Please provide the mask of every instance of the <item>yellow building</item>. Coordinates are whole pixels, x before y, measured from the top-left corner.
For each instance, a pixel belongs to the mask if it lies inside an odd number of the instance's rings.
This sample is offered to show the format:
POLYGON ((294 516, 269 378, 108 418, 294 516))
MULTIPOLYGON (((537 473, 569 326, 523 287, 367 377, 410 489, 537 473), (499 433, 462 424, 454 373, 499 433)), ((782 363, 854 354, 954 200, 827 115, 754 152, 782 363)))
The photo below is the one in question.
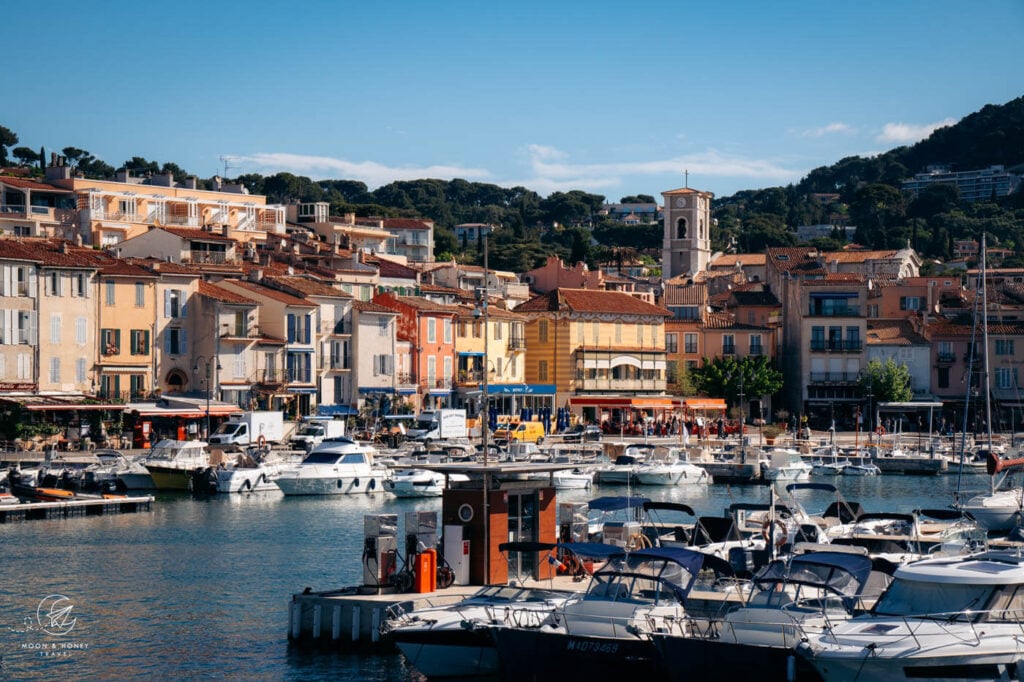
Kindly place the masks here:
POLYGON ((671 398, 665 395, 666 377, 665 321, 669 314, 666 310, 620 292, 578 289, 556 289, 516 307, 516 312, 527 318, 525 342, 527 347, 526 383, 555 384, 557 406, 568 404, 589 419, 596 420, 610 411, 671 408, 671 398))
MULTIPOLYGON (((97 308, 98 340, 97 381, 99 395, 108 400, 140 401, 147 398, 154 389, 154 344, 157 303, 156 298, 158 276, 145 268, 118 259, 97 257, 99 286, 95 300, 97 308)), ((178 352, 186 353, 183 345, 178 352)))
POLYGON ((526 318, 522 315, 502 309, 492 304, 488 308, 486 338, 485 342, 484 317, 479 308, 471 306, 458 306, 460 310, 456 333, 456 385, 460 403, 475 413, 477 407, 475 398, 482 389, 484 368, 487 368, 488 395, 492 404, 500 414, 516 414, 518 406, 515 396, 526 394, 526 349, 525 334, 526 318))

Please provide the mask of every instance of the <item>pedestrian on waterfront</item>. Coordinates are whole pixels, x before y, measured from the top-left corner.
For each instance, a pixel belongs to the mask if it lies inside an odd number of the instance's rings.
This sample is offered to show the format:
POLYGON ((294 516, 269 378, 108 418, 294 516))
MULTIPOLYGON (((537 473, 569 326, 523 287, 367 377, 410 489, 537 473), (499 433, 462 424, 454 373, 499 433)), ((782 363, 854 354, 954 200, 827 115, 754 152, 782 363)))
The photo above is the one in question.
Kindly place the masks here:
POLYGON ((720 417, 717 422, 717 434, 719 439, 724 439, 725 437, 724 420, 720 417))

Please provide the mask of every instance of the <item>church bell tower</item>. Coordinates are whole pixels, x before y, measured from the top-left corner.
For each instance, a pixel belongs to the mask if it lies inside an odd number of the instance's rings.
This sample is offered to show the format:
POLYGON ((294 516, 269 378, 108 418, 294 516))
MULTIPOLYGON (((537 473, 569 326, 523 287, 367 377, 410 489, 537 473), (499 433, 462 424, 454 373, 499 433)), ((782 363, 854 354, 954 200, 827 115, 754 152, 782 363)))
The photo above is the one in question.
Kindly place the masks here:
POLYGON ((708 267, 711 255, 710 234, 712 193, 686 188, 662 192, 664 207, 663 213, 664 219, 662 276, 664 280, 686 274, 692 276, 708 267))

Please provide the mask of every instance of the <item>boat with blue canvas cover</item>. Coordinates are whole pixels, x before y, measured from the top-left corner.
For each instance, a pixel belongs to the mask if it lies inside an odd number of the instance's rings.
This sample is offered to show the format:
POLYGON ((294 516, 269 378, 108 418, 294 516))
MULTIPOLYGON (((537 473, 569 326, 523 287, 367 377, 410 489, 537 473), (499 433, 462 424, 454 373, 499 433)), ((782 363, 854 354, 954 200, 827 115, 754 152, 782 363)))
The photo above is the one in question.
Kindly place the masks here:
POLYGON ((613 554, 603 567, 595 572, 586 593, 568 601, 535 627, 504 627, 491 629, 496 643, 501 671, 506 680, 623 679, 653 679, 659 669, 656 652, 649 637, 650 632, 669 629, 672 624, 685 619, 684 603, 704 563, 704 554, 681 548, 653 548, 613 554))
POLYGON ((718 618, 677 624, 679 631, 650 633, 659 654, 665 675, 674 682, 721 677, 745 680, 754 669, 760 682, 815 679, 816 675, 810 665, 797 666, 794 647, 812 632, 821 632, 826 627, 850 618, 864 607, 865 591, 869 584, 875 585, 874 597, 887 582, 884 578, 872 583, 872 561, 862 552, 824 550, 811 552, 774 560, 753 578, 753 588, 746 603, 718 618))
MULTIPOLYGON (((428 678, 480 677, 498 674, 498 658, 491 629, 509 626, 538 626, 546 616, 576 593, 537 586, 493 585, 484 587, 471 596, 455 604, 418 610, 409 613, 393 612, 382 628, 385 635, 391 639, 414 668, 428 678)), ((521 552, 545 552, 552 563, 561 564, 571 555, 573 566, 581 566, 584 559, 604 560, 621 551, 611 546, 595 543, 562 543, 515 542, 501 544, 498 550, 504 553, 521 552)))

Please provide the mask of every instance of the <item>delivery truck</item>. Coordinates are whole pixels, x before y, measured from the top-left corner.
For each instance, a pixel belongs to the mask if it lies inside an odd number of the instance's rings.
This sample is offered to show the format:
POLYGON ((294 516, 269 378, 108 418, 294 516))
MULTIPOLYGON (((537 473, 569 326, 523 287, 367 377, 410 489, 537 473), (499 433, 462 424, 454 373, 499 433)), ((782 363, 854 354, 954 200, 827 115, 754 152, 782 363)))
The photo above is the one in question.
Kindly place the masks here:
POLYGON ((464 439, 468 437, 466 410, 462 409, 440 409, 422 412, 408 430, 407 437, 411 440, 427 443, 443 440, 458 439, 464 439))
POLYGON ((223 422, 209 439, 211 445, 229 445, 240 446, 257 445, 261 447, 270 444, 280 443, 284 435, 284 423, 282 413, 277 411, 253 411, 230 415, 227 421, 223 422))
POLYGON ((344 436, 346 424, 344 420, 327 417, 307 417, 300 425, 297 431, 290 440, 291 445, 294 449, 310 451, 326 439, 344 436))

